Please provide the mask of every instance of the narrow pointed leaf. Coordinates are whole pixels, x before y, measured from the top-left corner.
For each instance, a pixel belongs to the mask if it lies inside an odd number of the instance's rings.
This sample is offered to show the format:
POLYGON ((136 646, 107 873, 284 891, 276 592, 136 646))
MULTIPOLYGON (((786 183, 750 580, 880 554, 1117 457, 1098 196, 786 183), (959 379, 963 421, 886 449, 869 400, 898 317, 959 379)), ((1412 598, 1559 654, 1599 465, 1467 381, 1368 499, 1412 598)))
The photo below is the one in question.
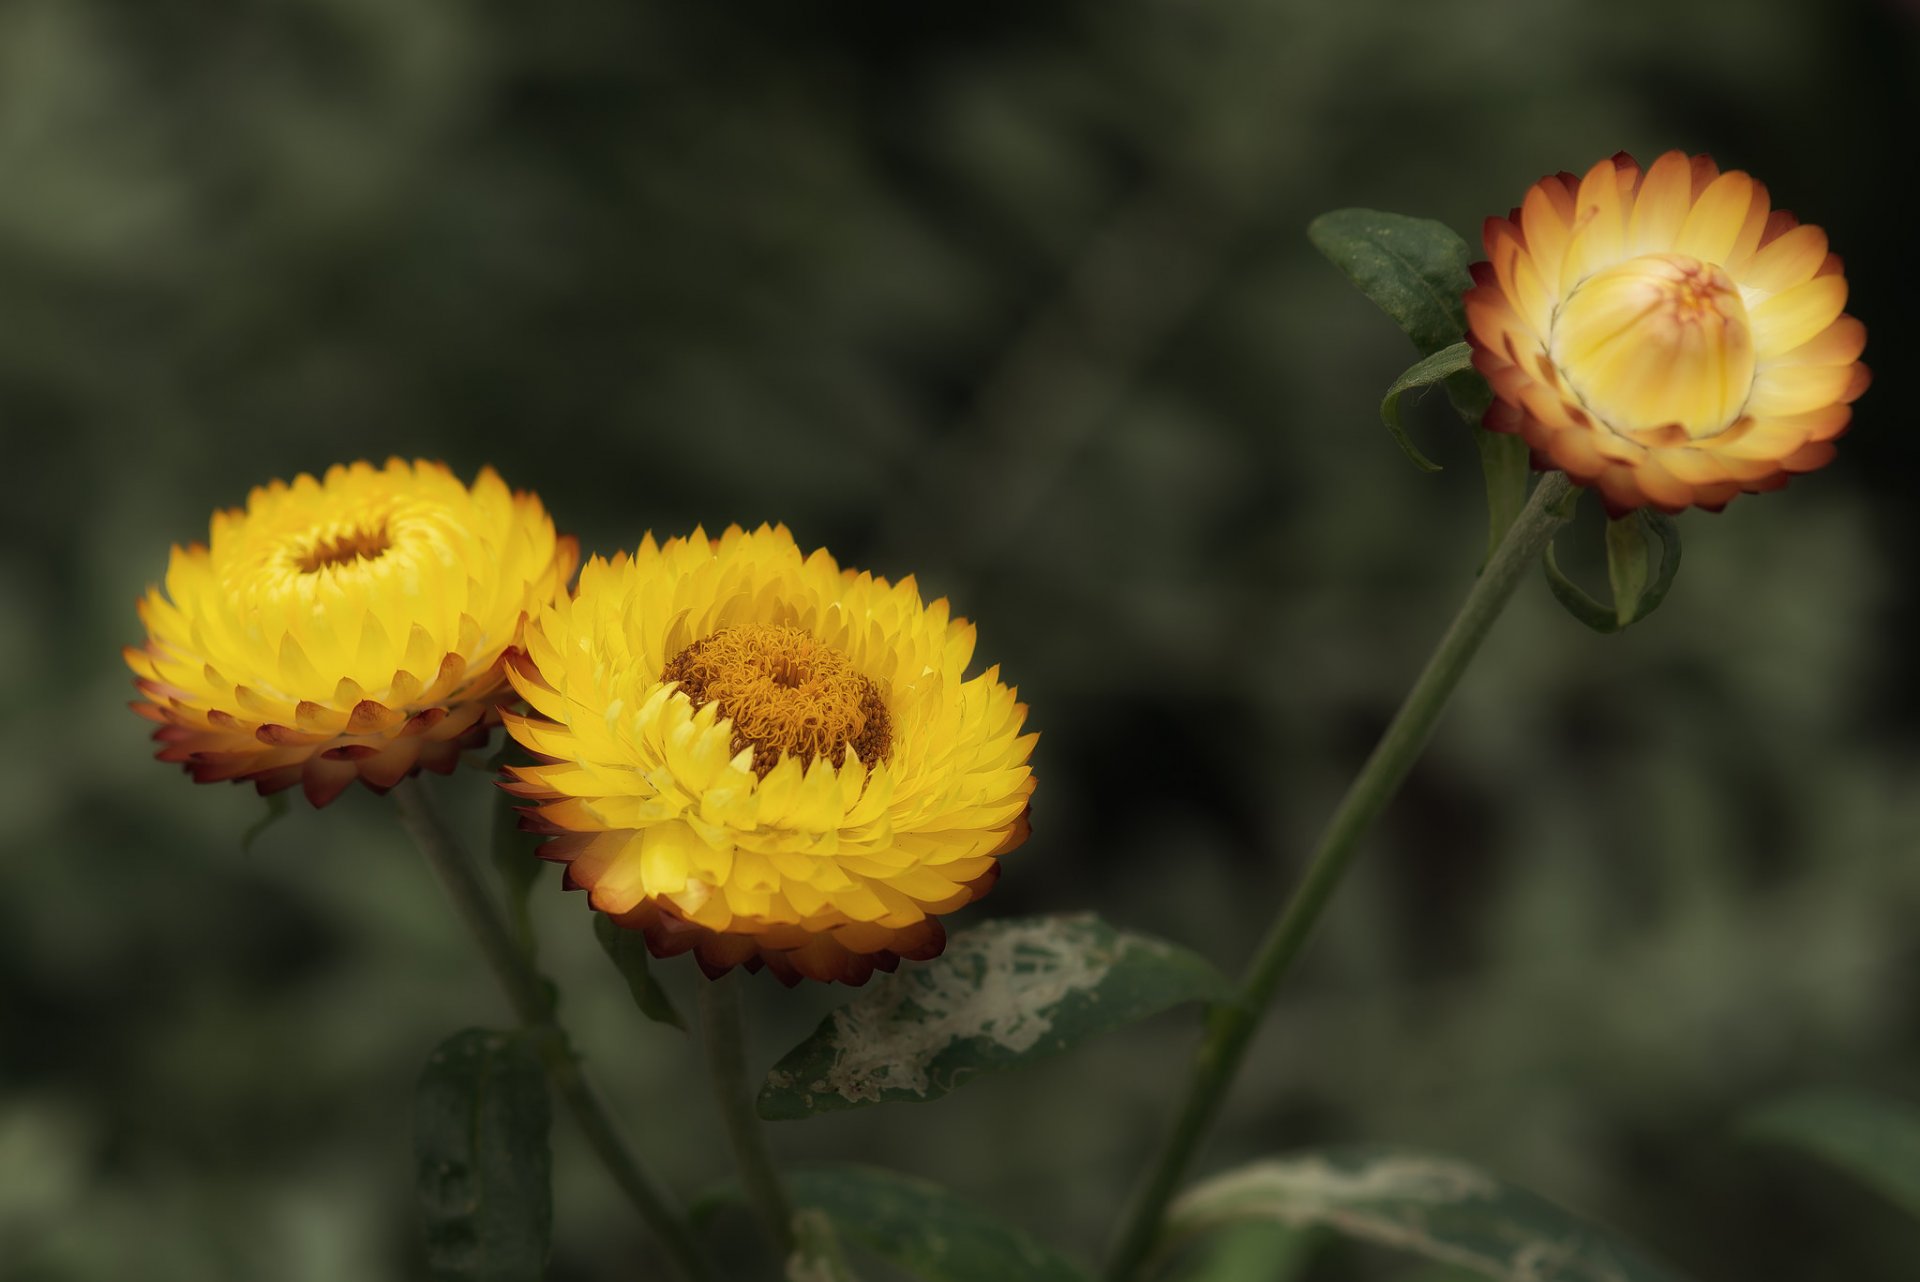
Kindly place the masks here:
POLYGON ((642 933, 620 927, 604 913, 595 913, 593 930, 600 945, 625 980, 636 1007, 649 1020, 684 1030, 688 1027, 665 991, 651 974, 648 950, 642 933))
POLYGON ((1660 560, 1649 581, 1641 590, 1629 623, 1645 619, 1663 602, 1677 574, 1681 561, 1681 544, 1676 523, 1664 514, 1643 509, 1638 515, 1641 522, 1660 545, 1660 560))
POLYGON ((801 1169, 788 1174, 788 1192, 798 1207, 825 1215, 843 1239, 859 1245, 928 1282, 1087 1282, 1086 1274, 1064 1256, 984 1210, 963 1201, 937 1185, 879 1169, 851 1166, 801 1169))
POLYGON ((1415 1151, 1372 1146, 1302 1152, 1245 1167, 1201 1183, 1171 1207, 1166 1241, 1170 1244, 1213 1229, 1253 1221, 1271 1221, 1299 1228, 1321 1226, 1342 1235, 1466 1269, 1500 1282, 1681 1282, 1681 1276, 1608 1231, 1464 1162, 1415 1151))
POLYGON ((551 1235, 550 1106, 541 1058, 528 1035, 472 1029, 454 1035, 434 1051, 418 1083, 413 1110, 417 1185, 430 1273, 444 1282, 536 1282, 543 1276, 551 1235))
POLYGON ((1647 529, 1637 511, 1624 517, 1607 521, 1606 544, 1609 579, 1618 626, 1624 628, 1633 621, 1649 580, 1650 564, 1647 529))
POLYGON ((246 828, 241 835, 240 842, 243 854, 250 854, 255 843, 265 832, 277 823, 289 812, 288 793, 280 792, 265 796, 266 811, 260 818, 246 828))
POLYGON ((1468 345, 1463 342, 1454 344, 1422 359, 1399 376, 1389 388, 1381 404, 1381 417, 1396 442, 1410 461, 1419 469, 1430 472, 1443 470, 1415 447, 1401 423, 1400 402, 1403 394, 1411 389, 1430 386, 1471 367, 1471 353, 1468 345))
POLYGON ((1487 554, 1490 558, 1525 505, 1529 493, 1530 455, 1525 442, 1519 436, 1476 428, 1474 435, 1480 458, 1488 501, 1489 531, 1487 554))
POLYGON ((1747 1116, 1740 1129, 1750 1137, 1790 1146, 1823 1160, 1886 1197, 1914 1215, 1920 1216, 1920 1110, 1903 1102, 1855 1093, 1818 1092, 1793 1095, 1747 1116))
POLYGON ((1465 331, 1463 296, 1472 284, 1467 268, 1473 257, 1466 244, 1452 229, 1436 221, 1352 207, 1323 214, 1309 225, 1308 236, 1317 249, 1403 329, 1425 356, 1461 340, 1465 331))
POLYGON ((937 1098, 979 1073, 1015 1067, 1185 1002, 1224 1000, 1230 989, 1211 964, 1186 949, 1113 928, 1089 914, 997 921, 954 936, 939 959, 904 967, 825 1020, 813 1035, 774 1066, 757 1102, 762 1117, 781 1121, 885 1101, 922 1101, 937 1098))
MULTIPOLYGON (((531 892, 545 866, 534 851, 540 839, 520 829, 516 798, 503 790, 496 789, 490 846, 491 861, 504 889, 510 919, 517 944, 530 961, 535 956, 536 948, 530 909, 531 892)), ((504 748, 490 763, 490 770, 497 774, 499 765, 508 755, 504 748)))

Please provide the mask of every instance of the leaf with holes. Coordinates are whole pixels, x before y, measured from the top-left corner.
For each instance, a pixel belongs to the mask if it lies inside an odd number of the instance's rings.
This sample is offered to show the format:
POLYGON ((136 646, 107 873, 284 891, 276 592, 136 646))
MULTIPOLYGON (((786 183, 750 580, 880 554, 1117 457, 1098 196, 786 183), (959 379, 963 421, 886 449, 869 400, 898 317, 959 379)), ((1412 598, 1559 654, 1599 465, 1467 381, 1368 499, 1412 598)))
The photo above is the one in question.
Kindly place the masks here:
POLYGON ((544 1273, 551 1232, 550 1106, 541 1058, 528 1034, 468 1029, 444 1041, 431 1056, 415 1091, 414 1116, 417 1196, 424 1224, 428 1263, 433 1277, 448 1282, 536 1282, 544 1273))
POLYGON ((1465 1162, 1421 1152, 1381 1147, 1356 1147, 1302 1152, 1245 1167, 1203 1182, 1181 1197, 1171 1208, 1164 1244, 1170 1246, 1208 1231, 1254 1221, 1274 1222, 1301 1229, 1320 1226, 1342 1235, 1466 1269, 1503 1282, 1681 1282, 1681 1276, 1611 1233, 1465 1162))
POLYGON ((1793 1147, 1820 1158, 1897 1203, 1910 1213, 1920 1216, 1920 1109, 1899 1101, 1857 1093, 1809 1092, 1784 1098, 1748 1116, 1740 1128, 1747 1136, 1793 1147))
POLYGON ((885 1101, 934 1100, 979 1073, 1001 1070, 1064 1051, 1082 1041, 1188 1001, 1222 1001, 1230 991, 1224 977, 1199 955, 1162 941, 1117 930, 1089 914, 996 921, 955 936, 939 959, 902 969, 826 1019, 812 1036, 775 1065, 759 1095, 758 1109, 765 1119, 785 1120, 885 1101))

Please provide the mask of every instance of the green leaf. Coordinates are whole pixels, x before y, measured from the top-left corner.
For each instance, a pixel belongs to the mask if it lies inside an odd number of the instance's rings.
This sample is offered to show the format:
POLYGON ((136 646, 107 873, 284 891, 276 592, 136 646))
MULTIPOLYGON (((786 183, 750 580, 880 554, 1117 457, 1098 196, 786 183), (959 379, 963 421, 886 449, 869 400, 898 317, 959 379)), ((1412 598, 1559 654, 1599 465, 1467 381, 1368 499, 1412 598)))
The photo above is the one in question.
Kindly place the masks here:
POLYGON ((1614 633, 1647 617, 1662 603, 1678 571, 1682 551, 1677 528, 1669 517, 1642 509, 1608 522, 1606 533, 1609 578, 1613 596, 1612 607, 1601 604, 1568 578, 1559 567, 1553 546, 1549 545, 1544 559, 1547 578, 1554 595, 1577 619, 1599 633, 1614 633), (1658 569, 1650 572, 1649 533, 1659 542, 1661 551, 1658 569))
POLYGON ((1648 582, 1649 560, 1646 528, 1635 512, 1624 518, 1611 520, 1607 523, 1606 536, 1608 571, 1618 625, 1623 628, 1630 624, 1648 582))
POLYGON ((1174 1274, 1179 1282, 1293 1282, 1304 1275, 1323 1236, 1319 1230, 1302 1230, 1272 1222, 1249 1222, 1233 1225, 1210 1234, 1204 1246, 1174 1274))
POLYGON ((792 1220, 795 1245, 785 1264, 784 1274, 788 1282, 856 1282, 847 1263, 831 1218, 819 1210, 807 1208, 796 1211, 792 1220))
POLYGON ((1403 329, 1423 355, 1430 355, 1462 339, 1465 332, 1463 294, 1473 285, 1467 269, 1473 257, 1466 244, 1452 229, 1436 221, 1365 209, 1340 209, 1322 215, 1309 224, 1308 235, 1315 247, 1403 329))
POLYGON ((793 1253, 787 1256, 787 1282, 855 1282, 847 1264, 847 1252, 843 1250, 827 1212, 805 1207, 793 1213, 793 1253))
POLYGON ((551 1234, 550 1106, 541 1058, 529 1034, 468 1029, 444 1041, 431 1056, 415 1090, 414 1121, 417 1195, 423 1218, 429 1267, 433 1277, 450 1282, 536 1282, 543 1275, 551 1234))
POLYGON ((1678 572, 1682 554, 1677 524, 1665 514, 1643 509, 1637 514, 1640 521, 1661 545, 1661 552, 1659 565, 1652 578, 1639 595, 1628 623, 1638 622, 1653 613, 1664 600, 1678 572))
POLYGON ((1740 1130, 1750 1137, 1793 1147, 1822 1159, 1920 1217, 1920 1110, 1903 1102, 1858 1093, 1810 1092, 1789 1096, 1752 1113, 1742 1122, 1740 1130))
POLYGON ((1210 964, 1190 951, 1144 936, 1121 932, 1088 914, 997 921, 954 936, 939 959, 902 969, 826 1019, 812 1036, 774 1066, 758 1098, 759 1113, 767 1119, 786 1120, 890 1100, 934 1100, 979 1073, 1006 1069, 1068 1049, 1081 1041, 1185 1002, 1224 1000, 1230 987, 1210 964))
MULTIPOLYGON (((496 787, 489 857, 503 887, 516 942, 524 955, 531 961, 537 952, 530 911, 530 894, 545 866, 535 852, 539 838, 520 829, 516 797, 496 787)), ((504 747, 489 763, 490 772, 497 776, 510 750, 504 747)))
POLYGON ((1471 349, 1462 341, 1424 358, 1404 372, 1391 384, 1381 403, 1381 417, 1396 442, 1410 461, 1419 469, 1429 472, 1441 470, 1440 465, 1434 463, 1415 447, 1402 425, 1399 406, 1402 395, 1413 388, 1430 386, 1452 375, 1471 368, 1471 349))
POLYGON ((988 1212, 961 1201, 938 1185, 879 1169, 854 1166, 804 1168, 787 1174, 787 1188, 796 1205, 825 1215, 844 1239, 860 1244, 886 1260, 931 1282, 1086 1282, 1086 1273, 1060 1254, 988 1212))
POLYGON ((241 835, 240 842, 243 854, 250 854, 253 846, 260 836, 284 817, 289 811, 288 795, 283 792, 269 794, 265 797, 266 813, 246 828, 241 835))
POLYGON ((1617 631, 1619 626, 1615 611, 1597 601, 1565 575, 1558 565, 1554 546, 1550 543, 1544 556, 1544 568, 1551 592, 1556 599, 1573 617, 1596 632, 1607 634, 1617 631))
POLYGON ((1524 507, 1529 492, 1530 452, 1524 441, 1515 435, 1476 428, 1474 435, 1480 457, 1488 500, 1489 536, 1486 557, 1490 558, 1524 507))
POLYGON ((1181 1197, 1169 1211, 1168 1244, 1211 1230, 1251 1221, 1271 1221, 1297 1228, 1321 1226, 1343 1235, 1467 1269, 1504 1282, 1680 1282, 1680 1275, 1603 1229, 1468 1164, 1447 1157, 1384 1147, 1356 1147, 1302 1152, 1245 1167, 1204 1182, 1181 1197))
POLYGON ((604 913, 595 913, 594 930, 598 942, 625 980, 636 1007, 649 1020, 684 1030, 688 1027, 665 991, 651 975, 648 952, 643 934, 620 926, 604 913))

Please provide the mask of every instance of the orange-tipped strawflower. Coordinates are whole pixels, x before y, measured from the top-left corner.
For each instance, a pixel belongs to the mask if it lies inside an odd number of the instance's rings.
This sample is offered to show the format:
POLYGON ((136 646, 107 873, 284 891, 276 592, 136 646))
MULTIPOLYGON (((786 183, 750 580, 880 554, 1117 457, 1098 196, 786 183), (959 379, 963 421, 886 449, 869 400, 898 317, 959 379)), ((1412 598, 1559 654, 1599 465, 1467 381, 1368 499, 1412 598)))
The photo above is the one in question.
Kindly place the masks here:
POLYGON ((801 978, 862 984, 875 970, 939 954, 946 938, 939 917, 986 893, 1001 856, 1025 840, 1033 780, 1027 761, 1037 736, 1021 732, 1027 709, 993 669, 967 679, 976 632, 941 600, 924 604, 911 578, 898 584, 841 568, 823 549, 804 556, 785 528, 643 542, 635 555, 588 561, 573 599, 556 601, 531 622, 511 678, 535 715, 507 715, 509 732, 545 764, 511 767, 508 789, 528 800, 527 826, 553 836, 540 853, 567 864, 567 881, 623 926, 640 930, 657 957, 693 951, 707 974, 765 966, 790 985, 801 978))
POLYGON ((134 710, 158 724, 159 759, 182 764, 197 781, 252 781, 263 795, 299 783, 314 806, 326 805, 357 778, 381 793, 420 769, 451 772, 462 750, 481 744, 513 695, 504 666, 527 617, 564 593, 579 556, 573 539, 559 536, 536 496, 513 492, 488 468, 468 488, 442 464, 392 459, 382 469, 363 462, 256 488, 244 507, 214 514, 208 543, 173 548, 164 591, 152 587, 138 605, 148 642, 124 652, 143 697, 134 710))
POLYGON ((1496 398, 1484 425, 1524 437, 1538 468, 1564 470, 1574 481, 1597 488, 1614 516, 1646 505, 1674 513, 1693 505, 1717 511, 1738 493, 1768 491, 1827 463, 1870 376, 1858 359, 1866 342, 1864 325, 1843 313, 1848 291, 1841 264, 1822 231, 1772 207, 1766 188, 1742 171, 1721 173, 1711 158, 1672 151, 1645 170, 1623 153, 1596 165, 1581 179, 1567 172, 1541 179, 1508 218, 1488 218, 1483 236, 1489 261, 1477 264, 1465 302, 1475 367, 1488 379, 1496 398))

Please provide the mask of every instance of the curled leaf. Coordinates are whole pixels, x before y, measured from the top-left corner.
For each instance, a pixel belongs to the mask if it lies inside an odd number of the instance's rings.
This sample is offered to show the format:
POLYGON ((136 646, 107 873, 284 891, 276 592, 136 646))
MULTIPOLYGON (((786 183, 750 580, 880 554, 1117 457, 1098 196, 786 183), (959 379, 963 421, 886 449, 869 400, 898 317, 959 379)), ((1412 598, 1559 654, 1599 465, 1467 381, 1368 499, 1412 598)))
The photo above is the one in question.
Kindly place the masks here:
POLYGON ((1599 633, 1615 633, 1647 617, 1662 603, 1674 580, 1681 561, 1681 546, 1676 524, 1668 516, 1643 509, 1609 521, 1606 538, 1609 578, 1613 600, 1611 606, 1600 603, 1561 571, 1551 544, 1544 557, 1546 575, 1555 598, 1578 620, 1599 633), (1648 535, 1661 546, 1658 565, 1653 567, 1648 535))
POLYGON ((1400 402, 1404 393, 1415 388, 1430 386, 1471 368, 1471 354, 1467 343, 1460 342, 1427 356, 1401 374, 1389 387, 1381 403, 1381 418, 1396 442, 1410 461, 1421 470, 1429 472, 1441 470, 1441 466, 1428 459, 1412 442, 1401 423, 1400 402))

